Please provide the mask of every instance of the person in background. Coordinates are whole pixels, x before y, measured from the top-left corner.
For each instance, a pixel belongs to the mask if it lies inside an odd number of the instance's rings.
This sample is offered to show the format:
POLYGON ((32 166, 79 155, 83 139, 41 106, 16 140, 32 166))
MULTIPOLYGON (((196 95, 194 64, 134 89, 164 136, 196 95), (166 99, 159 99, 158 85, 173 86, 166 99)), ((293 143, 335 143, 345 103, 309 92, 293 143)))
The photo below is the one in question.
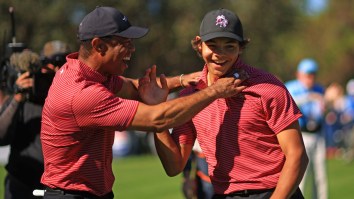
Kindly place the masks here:
POLYGON ((343 121, 344 125, 343 132, 344 130, 344 135, 346 142, 345 141, 344 159, 349 162, 352 162, 354 159, 354 79, 350 79, 347 83, 346 85, 345 106, 343 116, 341 119, 343 121))
POLYGON ((79 51, 68 55, 67 61, 56 73, 44 105, 42 117, 41 137, 44 159, 44 172, 41 179, 42 184, 46 186, 44 195, 44 199, 59 198, 101 198, 110 199, 114 197, 112 187, 115 179, 112 169, 112 149, 115 131, 136 130, 153 132, 167 130, 183 123, 190 119, 210 103, 219 98, 229 97, 237 94, 245 88, 245 86, 239 86, 242 80, 231 77, 221 79, 207 89, 186 97, 165 101, 169 91, 184 82, 182 76, 168 79, 163 75, 156 79, 156 66, 147 69, 145 75, 137 81, 124 77, 123 73, 128 66, 127 64, 135 50, 133 39, 141 38, 147 34, 149 29, 131 25, 128 17, 115 8, 97 6, 94 10, 87 14, 80 23, 77 36, 80 41, 79 51), (137 100, 143 100, 150 103, 143 103, 137 100))
POLYGON ((309 172, 313 172, 313 180, 310 180, 313 190, 313 198, 324 199, 328 199, 327 171, 326 170, 326 148, 323 130, 325 108, 324 95, 325 88, 318 83, 317 84, 316 77, 318 70, 318 62, 311 58, 305 58, 299 62, 297 70, 296 79, 286 82, 285 84, 301 111, 303 116, 299 118, 299 121, 306 150, 310 161, 309 166, 300 185, 301 190, 304 191, 305 183, 309 178, 309 172))
POLYGON ((347 82, 346 87, 346 107, 347 107, 346 111, 348 115, 348 121, 351 121, 352 124, 354 121, 354 79, 351 79, 347 82))
POLYGON ((298 186, 306 169, 308 161, 298 122, 301 113, 283 83, 273 75, 269 73, 248 65, 241 59, 240 55, 249 41, 243 35, 243 30, 241 22, 237 15, 229 10, 220 8, 209 12, 203 18, 200 28, 200 34, 192 40, 192 46, 203 59, 205 63, 200 81, 194 86, 182 90, 179 96, 188 96, 205 91, 220 81, 223 77, 232 76, 236 78, 245 78, 242 85, 247 86, 242 92, 234 96, 217 99, 192 118, 185 123, 173 128, 172 137, 168 131, 155 134, 156 149, 167 175, 174 176, 182 172, 191 153, 195 140, 199 143, 208 164, 208 173, 214 189, 213 199, 250 198, 304 198, 298 186))
POLYGON ((66 56, 71 52, 70 48, 68 44, 59 40, 53 40, 45 43, 42 50, 41 55, 41 60, 43 65, 42 69, 42 73, 45 70, 54 71, 54 72, 58 71, 61 66, 66 62, 66 56))
POLYGON ((210 178, 208 174, 208 165, 205 157, 201 149, 199 144, 196 139, 194 144, 192 152, 190 156, 182 173, 183 178, 183 182, 182 187, 183 193, 186 199, 190 199, 194 198, 201 199, 211 199, 214 193, 210 178))
POLYGON ((39 54, 27 49, 21 52, 13 53, 10 58, 10 64, 7 69, 13 71, 15 82, 14 88, 9 90, 7 97, 1 106, 0 115, 0 145, 10 145, 10 153, 6 167, 7 173, 5 180, 4 199, 22 199, 37 198, 32 195, 33 190, 44 188, 40 182, 40 178, 43 172, 43 158, 40 140, 40 132, 42 108, 46 94, 51 82, 50 76, 46 76, 46 73, 50 73, 50 69, 42 70, 42 65, 39 54))
POLYGON ((344 135, 343 128, 345 124, 342 118, 345 110, 345 96, 344 89, 338 82, 332 82, 325 90, 324 98, 325 102, 325 121, 324 125, 325 125, 323 129, 325 137, 327 154, 327 158, 330 158, 338 154, 339 150, 342 146, 344 141, 344 135))

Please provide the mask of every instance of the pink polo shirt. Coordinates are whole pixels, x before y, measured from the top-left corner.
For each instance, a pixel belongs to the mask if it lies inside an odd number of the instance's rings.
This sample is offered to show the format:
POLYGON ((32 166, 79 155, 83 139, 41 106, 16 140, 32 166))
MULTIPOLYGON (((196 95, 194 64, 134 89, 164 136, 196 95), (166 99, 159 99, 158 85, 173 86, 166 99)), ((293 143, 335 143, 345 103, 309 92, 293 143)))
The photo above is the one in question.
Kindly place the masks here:
POLYGON ((61 67, 56 74, 48 94, 43 110, 42 116, 41 139, 44 157, 44 171, 41 181, 43 184, 52 188, 59 188, 69 190, 73 190, 86 191, 96 195, 101 196, 111 192, 114 180, 111 164, 112 162, 112 147, 114 139, 114 130, 123 131, 129 126, 134 116, 138 106, 138 102, 133 100, 128 100, 117 97, 113 94, 121 89, 122 85, 122 79, 117 76, 106 77, 97 72, 92 70, 86 65, 77 59, 78 55, 76 52, 67 56, 67 63, 61 67))
MULTIPOLYGON (((277 140, 276 134, 282 131, 282 130, 300 117, 301 113, 283 84, 277 78, 270 74, 245 64, 239 59, 234 67, 246 70, 250 77, 244 84, 248 87, 239 95, 234 97, 228 98, 217 99, 199 113, 189 122, 181 126, 174 129, 172 135, 176 142, 183 144, 193 144, 197 138, 208 163, 208 170, 216 194, 226 194, 240 190, 251 189, 267 189, 276 187, 279 177, 285 161, 285 157, 277 140)), ((184 89, 180 95, 187 95, 202 89, 206 87, 207 69, 205 65, 202 77, 196 87, 184 89)))

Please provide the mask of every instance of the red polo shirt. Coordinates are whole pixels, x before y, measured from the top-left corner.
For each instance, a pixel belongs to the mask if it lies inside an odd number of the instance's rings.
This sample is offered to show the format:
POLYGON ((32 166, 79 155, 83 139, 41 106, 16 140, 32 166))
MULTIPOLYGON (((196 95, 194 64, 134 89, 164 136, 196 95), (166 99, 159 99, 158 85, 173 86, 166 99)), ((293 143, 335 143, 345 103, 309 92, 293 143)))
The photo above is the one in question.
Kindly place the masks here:
MULTIPOLYGON (((277 139, 276 134, 280 132, 286 127, 300 117, 301 113, 283 84, 277 78, 270 74, 245 64, 240 59, 233 67, 244 69, 251 77, 244 83, 248 86, 240 95, 229 98, 217 99, 199 113, 188 123, 174 129, 172 135, 176 142, 183 144, 193 144, 196 137, 207 159, 209 173, 216 194, 227 194, 236 191, 248 189, 266 189, 276 187, 279 177, 285 161, 285 157, 281 149, 277 139)), ((188 88, 182 91, 181 95, 186 95, 202 89, 207 86, 207 69, 205 65, 202 77, 196 87, 192 88, 188 88)))
POLYGON ((115 130, 121 131, 125 130, 132 120, 138 107, 138 101, 128 100, 116 97, 114 93, 120 90, 122 85, 122 79, 117 76, 106 77, 97 72, 92 70, 86 65, 77 59, 78 55, 76 52, 67 57, 67 63, 60 68, 55 77, 49 91, 43 110, 42 117, 41 138, 44 157, 44 171, 41 181, 43 184, 52 188, 59 188, 69 190, 75 190, 86 191, 99 196, 109 193, 112 189, 114 178, 111 165, 112 161, 112 148, 115 130))

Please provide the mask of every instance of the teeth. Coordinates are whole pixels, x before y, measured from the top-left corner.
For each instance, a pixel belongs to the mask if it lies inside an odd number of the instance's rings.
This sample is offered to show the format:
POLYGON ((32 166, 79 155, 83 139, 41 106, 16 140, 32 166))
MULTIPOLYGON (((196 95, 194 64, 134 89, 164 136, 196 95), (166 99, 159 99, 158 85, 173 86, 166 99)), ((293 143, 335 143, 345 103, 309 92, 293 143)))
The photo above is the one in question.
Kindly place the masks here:
POLYGON ((123 60, 128 61, 130 60, 130 57, 124 57, 123 60))

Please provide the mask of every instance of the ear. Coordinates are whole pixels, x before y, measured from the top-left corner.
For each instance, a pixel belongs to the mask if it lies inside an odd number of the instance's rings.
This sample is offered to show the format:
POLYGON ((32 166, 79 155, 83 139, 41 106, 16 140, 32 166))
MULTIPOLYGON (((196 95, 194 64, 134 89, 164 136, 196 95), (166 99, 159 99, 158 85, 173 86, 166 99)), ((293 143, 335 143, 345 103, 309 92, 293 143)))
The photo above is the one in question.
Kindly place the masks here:
POLYGON ((198 50, 201 54, 202 48, 202 41, 200 36, 196 36, 195 39, 195 40, 198 44, 198 50))
POLYGON ((102 40, 98 38, 94 38, 93 40, 92 38, 91 44, 94 50, 98 52, 99 53, 105 53, 107 49, 106 44, 106 43, 102 41, 102 40))

